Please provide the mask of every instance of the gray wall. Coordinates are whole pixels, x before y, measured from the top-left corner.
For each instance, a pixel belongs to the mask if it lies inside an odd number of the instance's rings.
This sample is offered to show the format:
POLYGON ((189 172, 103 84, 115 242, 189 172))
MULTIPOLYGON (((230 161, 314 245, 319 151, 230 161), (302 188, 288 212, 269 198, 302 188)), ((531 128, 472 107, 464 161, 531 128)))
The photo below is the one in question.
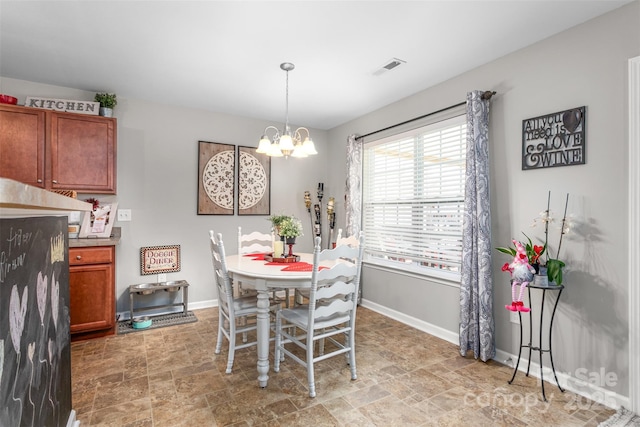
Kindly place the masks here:
MULTIPOLYGON (((581 225, 563 240, 561 258, 567 262, 565 282, 567 288, 561 298, 554 326, 554 359, 557 370, 574 376, 578 368, 597 373, 602 368, 617 375, 619 382, 610 390, 628 396, 628 308, 627 243, 628 179, 627 60, 640 54, 640 1, 620 9, 444 82, 420 93, 331 130, 329 136, 336 149, 342 149, 349 133, 363 134, 464 101, 468 90, 493 90, 497 92, 492 101, 490 133, 492 228, 493 246, 506 246, 512 238, 523 238, 521 232, 544 238, 543 230, 529 227, 535 217, 546 208, 547 192, 551 190, 551 209, 561 218, 566 193, 570 193, 568 211, 581 225), (583 105, 587 107, 586 165, 521 171, 522 120, 583 105)), ((364 299, 457 333, 459 319, 458 292, 451 292, 448 286, 427 280, 419 280, 392 273, 382 274, 365 266, 363 275, 364 299)), ((494 306, 497 349, 517 355, 517 325, 511 323, 504 305, 511 302, 509 277, 500 270, 507 257, 495 251, 494 256, 494 306)), ((557 249, 559 230, 550 231, 550 245, 557 249)))
MULTIPOLYGON (((627 221, 627 60, 640 54, 640 1, 632 4, 447 81, 418 94, 329 131, 311 130, 320 155, 305 159, 274 159, 272 165, 272 213, 292 213, 303 219, 305 234, 298 247, 302 252, 311 250, 311 237, 302 195, 305 190, 315 191, 318 181, 325 182, 325 196, 336 196, 338 227, 344 226, 345 141, 350 133, 362 134, 464 101, 468 90, 496 90, 491 109, 492 205, 494 246, 507 245, 512 237, 520 238, 522 232, 543 235, 529 227, 534 217, 546 208, 547 190, 552 190, 552 210, 558 213, 563 209, 565 193, 570 193, 569 212, 581 221, 582 227, 564 241, 561 257, 567 261, 566 283, 554 329, 554 357, 557 370, 573 375, 580 367, 596 373, 602 368, 617 375, 620 382, 610 390, 628 396, 627 221), (587 105, 587 165, 527 171, 520 170, 522 119, 587 105)), ((118 207, 132 210, 133 222, 115 224, 122 227, 123 239, 117 250, 117 281, 118 311, 128 311, 128 285, 149 281, 152 276, 140 276, 139 250, 142 246, 180 244, 182 249, 182 271, 169 274, 168 279, 184 279, 190 282, 190 298, 195 307, 210 304, 215 297, 211 279, 206 232, 210 227, 223 232, 230 253, 236 250, 235 236, 237 224, 247 229, 269 229, 265 217, 196 216, 197 188, 197 140, 253 146, 269 122, 120 98, 114 114, 118 119, 118 207)), ((364 299, 455 334, 458 328, 458 289, 449 285, 364 267, 364 299)), ((499 270, 505 259, 494 253, 495 312, 498 350, 517 354, 516 328, 503 306, 511 300, 507 276, 499 270)), ((93 93, 2 78, 0 88, 24 101, 26 95, 92 100, 93 93)), ((554 230, 549 243, 557 245, 558 232, 554 230)))
MULTIPOLYGON (((237 253, 237 227, 242 226, 244 230, 259 230, 269 233, 270 223, 265 216, 197 215, 198 140, 255 147, 266 126, 273 123, 193 109, 179 108, 118 97, 119 102, 113 113, 118 120, 117 193, 118 208, 132 209, 132 221, 114 223, 122 228, 122 240, 116 251, 116 278, 117 312, 129 312, 128 285, 156 281, 156 275, 141 276, 140 271, 140 247, 177 244, 181 246, 181 271, 167 274, 168 280, 184 279, 190 283, 189 297, 193 307, 210 305, 217 298, 212 281, 207 231, 212 229, 223 233, 228 253, 237 253)), ((330 163, 325 131, 310 129, 319 154, 305 159, 272 158, 271 193, 271 212, 297 215, 303 222, 304 235, 296 245, 296 250, 308 252, 312 251, 312 233, 303 197, 304 190, 315 192, 318 182, 329 175, 324 166, 330 163)), ((94 93, 4 78, 0 81, 3 93, 11 93, 23 103, 27 95, 71 99, 92 100, 94 93)), ((325 183, 325 195, 333 195, 335 189, 325 183)), ((99 200, 106 200, 114 196, 96 195, 99 200)), ((160 300, 167 295, 160 293, 151 297, 160 300)), ((85 199, 90 196, 82 194, 78 198, 85 199)))

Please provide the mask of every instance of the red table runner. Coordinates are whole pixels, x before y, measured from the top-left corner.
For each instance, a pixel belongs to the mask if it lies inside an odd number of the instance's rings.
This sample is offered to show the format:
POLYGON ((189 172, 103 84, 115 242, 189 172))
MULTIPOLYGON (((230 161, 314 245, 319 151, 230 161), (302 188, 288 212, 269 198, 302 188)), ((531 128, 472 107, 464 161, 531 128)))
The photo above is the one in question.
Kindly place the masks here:
MULTIPOLYGON (((313 271, 313 265, 309 263, 305 262, 294 262, 292 263, 287 263, 285 267, 280 270, 282 271, 313 271)), ((282 266, 283 263, 276 262, 268 262, 264 265, 277 266, 282 266)), ((328 267, 321 266, 320 269, 324 269, 328 267)))

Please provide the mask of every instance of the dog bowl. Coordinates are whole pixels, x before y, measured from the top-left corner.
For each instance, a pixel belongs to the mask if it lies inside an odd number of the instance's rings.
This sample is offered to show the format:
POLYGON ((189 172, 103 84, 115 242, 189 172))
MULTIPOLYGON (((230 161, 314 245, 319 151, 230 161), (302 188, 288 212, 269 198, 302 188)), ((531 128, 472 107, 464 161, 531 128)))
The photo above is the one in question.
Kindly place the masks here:
POLYGON ((0 103, 6 104, 10 104, 14 105, 17 104, 18 100, 18 98, 9 95, 1 94, 0 95, 0 103))
POLYGON ((150 327, 152 323, 152 319, 147 316, 143 316, 145 317, 138 317, 133 319, 132 322, 132 327, 135 329, 144 329, 150 327))

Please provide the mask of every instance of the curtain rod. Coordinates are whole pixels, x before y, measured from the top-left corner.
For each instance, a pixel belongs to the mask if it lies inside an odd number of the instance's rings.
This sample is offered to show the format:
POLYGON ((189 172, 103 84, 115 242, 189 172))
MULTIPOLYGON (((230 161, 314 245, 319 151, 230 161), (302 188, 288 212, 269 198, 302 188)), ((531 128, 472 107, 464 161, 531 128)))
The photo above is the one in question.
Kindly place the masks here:
MULTIPOLYGON (((446 111, 466 104, 466 101, 447 107, 441 109, 433 112, 428 113, 418 117, 399 123, 359 136, 356 137, 356 141, 357 140, 391 129, 437 114, 446 111)), ((481 99, 486 100, 490 100, 492 96, 497 93, 494 91, 486 91, 481 95, 481 99)))

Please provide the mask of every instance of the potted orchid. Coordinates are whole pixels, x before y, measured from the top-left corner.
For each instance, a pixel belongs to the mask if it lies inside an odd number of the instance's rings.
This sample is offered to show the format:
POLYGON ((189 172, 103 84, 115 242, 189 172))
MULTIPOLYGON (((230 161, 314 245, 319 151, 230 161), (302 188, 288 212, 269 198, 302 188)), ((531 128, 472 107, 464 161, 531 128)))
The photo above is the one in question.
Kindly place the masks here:
MULTIPOLYGON (((549 258, 548 250, 545 265, 549 283, 561 285, 563 281, 562 270, 566 265, 564 262, 559 259, 560 251, 564 234, 569 233, 571 226, 570 222, 567 218, 567 211, 569 194, 566 195, 565 207, 560 229, 560 236, 555 258, 549 258)), ((545 247, 547 246, 549 230, 549 223, 553 222, 553 216, 550 210, 550 192, 549 190, 548 201, 548 205, 546 210, 541 212, 539 217, 534 222, 533 226, 535 226, 538 221, 543 221, 545 228, 545 247)))
MULTIPOLYGON (((545 227, 545 239, 543 245, 535 245, 529 237, 523 233, 526 238, 526 242, 517 242, 524 247, 528 263, 534 267, 537 275, 546 276, 549 283, 554 283, 561 286, 563 280, 563 269, 566 265, 563 261, 559 259, 563 236, 570 231, 570 222, 567 218, 568 194, 566 200, 564 214, 562 219, 560 236, 557 250, 554 258, 550 258, 548 245, 549 223, 553 221, 553 217, 549 208, 550 196, 550 191, 549 193, 547 210, 541 212, 539 217, 534 222, 533 227, 539 221, 543 222, 545 227), (547 256, 542 257, 543 254, 547 256)), ((513 246, 508 247, 498 247, 497 250, 513 257, 517 256, 517 249, 513 246)), ((507 271, 508 263, 503 266, 503 271, 507 271)), ((524 258, 525 254, 520 255, 524 258)))

